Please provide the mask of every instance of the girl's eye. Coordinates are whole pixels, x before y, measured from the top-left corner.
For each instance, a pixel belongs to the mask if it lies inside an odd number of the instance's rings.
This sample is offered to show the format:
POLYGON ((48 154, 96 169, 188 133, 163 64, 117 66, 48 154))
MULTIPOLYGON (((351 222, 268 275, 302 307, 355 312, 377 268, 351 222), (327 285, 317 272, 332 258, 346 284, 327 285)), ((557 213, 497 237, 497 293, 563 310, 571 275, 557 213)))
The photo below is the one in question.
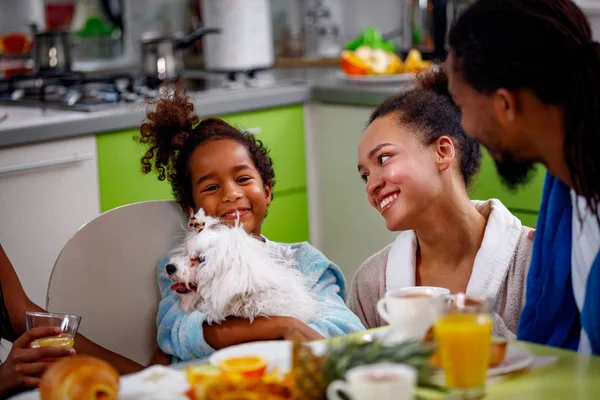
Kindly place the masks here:
POLYGON ((216 185, 211 185, 207 187, 202 191, 204 192, 213 191, 217 189, 219 187, 216 185))
POLYGON ((250 180, 252 178, 248 177, 242 177, 237 179, 238 183, 242 183, 250 180))
POLYGON ((391 157, 388 155, 381 155, 379 156, 378 157, 378 161, 380 165, 382 165, 391 157))
POLYGON ((364 173, 366 174, 361 174, 361 180, 365 183, 369 182, 368 181, 368 174, 364 173))

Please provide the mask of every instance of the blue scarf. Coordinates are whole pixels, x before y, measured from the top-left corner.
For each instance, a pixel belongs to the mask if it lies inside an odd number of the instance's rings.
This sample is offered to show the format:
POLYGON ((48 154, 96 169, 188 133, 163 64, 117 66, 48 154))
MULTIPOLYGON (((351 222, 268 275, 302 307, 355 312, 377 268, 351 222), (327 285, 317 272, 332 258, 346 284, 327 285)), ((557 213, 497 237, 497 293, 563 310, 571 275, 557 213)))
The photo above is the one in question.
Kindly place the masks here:
POLYGON ((569 187, 547 173, 533 249, 533 253, 527 280, 526 304, 522 313, 517 335, 518 339, 577 351, 582 325, 590 339, 593 353, 600 354, 600 257, 596 257, 589 275, 583 311, 580 316, 573 294, 571 273, 572 217, 572 207, 569 187))

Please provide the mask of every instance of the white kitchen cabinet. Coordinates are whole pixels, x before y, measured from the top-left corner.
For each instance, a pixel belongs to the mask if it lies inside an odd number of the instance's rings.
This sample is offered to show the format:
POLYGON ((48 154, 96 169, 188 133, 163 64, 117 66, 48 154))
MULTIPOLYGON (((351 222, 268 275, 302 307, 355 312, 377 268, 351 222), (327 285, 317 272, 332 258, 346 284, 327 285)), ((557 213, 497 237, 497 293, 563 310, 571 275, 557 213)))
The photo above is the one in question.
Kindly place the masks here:
POLYGON ((94 136, 76 138, 4 148, 0 148, 0 242, 13 264, 27 294, 37 304, 45 308, 46 295, 49 277, 58 254, 69 239, 80 227, 100 213, 97 165, 96 141, 94 136))
POLYGON ((321 104, 310 104, 306 123, 307 159, 311 240, 314 245, 341 268, 349 284, 360 265, 370 256, 394 240, 397 234, 388 231, 383 218, 368 202, 364 185, 357 171, 357 162, 358 144, 371 112, 371 108, 321 104))

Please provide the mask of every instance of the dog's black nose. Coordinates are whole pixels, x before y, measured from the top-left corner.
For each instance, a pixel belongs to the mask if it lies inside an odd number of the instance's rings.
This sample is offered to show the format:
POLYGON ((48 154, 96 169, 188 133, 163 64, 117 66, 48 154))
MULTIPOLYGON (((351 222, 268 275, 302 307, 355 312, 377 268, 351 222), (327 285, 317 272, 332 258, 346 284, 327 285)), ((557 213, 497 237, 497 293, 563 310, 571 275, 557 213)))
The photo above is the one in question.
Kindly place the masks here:
POLYGON ((167 266, 166 264, 166 270, 169 275, 170 275, 174 274, 177 270, 176 266, 172 264, 168 264, 167 266))

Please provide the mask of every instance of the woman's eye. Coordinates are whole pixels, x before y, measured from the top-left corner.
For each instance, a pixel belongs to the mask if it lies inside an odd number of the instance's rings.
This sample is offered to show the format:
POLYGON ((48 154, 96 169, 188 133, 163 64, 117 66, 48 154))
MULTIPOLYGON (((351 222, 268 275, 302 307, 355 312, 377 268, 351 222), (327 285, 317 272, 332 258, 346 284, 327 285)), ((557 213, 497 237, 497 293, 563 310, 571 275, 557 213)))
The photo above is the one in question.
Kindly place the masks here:
POLYGON ((391 157, 388 155, 382 155, 378 157, 378 161, 380 165, 382 165, 391 157))
POLYGON ((361 174, 361 180, 365 183, 369 182, 368 181, 368 174, 361 174))

